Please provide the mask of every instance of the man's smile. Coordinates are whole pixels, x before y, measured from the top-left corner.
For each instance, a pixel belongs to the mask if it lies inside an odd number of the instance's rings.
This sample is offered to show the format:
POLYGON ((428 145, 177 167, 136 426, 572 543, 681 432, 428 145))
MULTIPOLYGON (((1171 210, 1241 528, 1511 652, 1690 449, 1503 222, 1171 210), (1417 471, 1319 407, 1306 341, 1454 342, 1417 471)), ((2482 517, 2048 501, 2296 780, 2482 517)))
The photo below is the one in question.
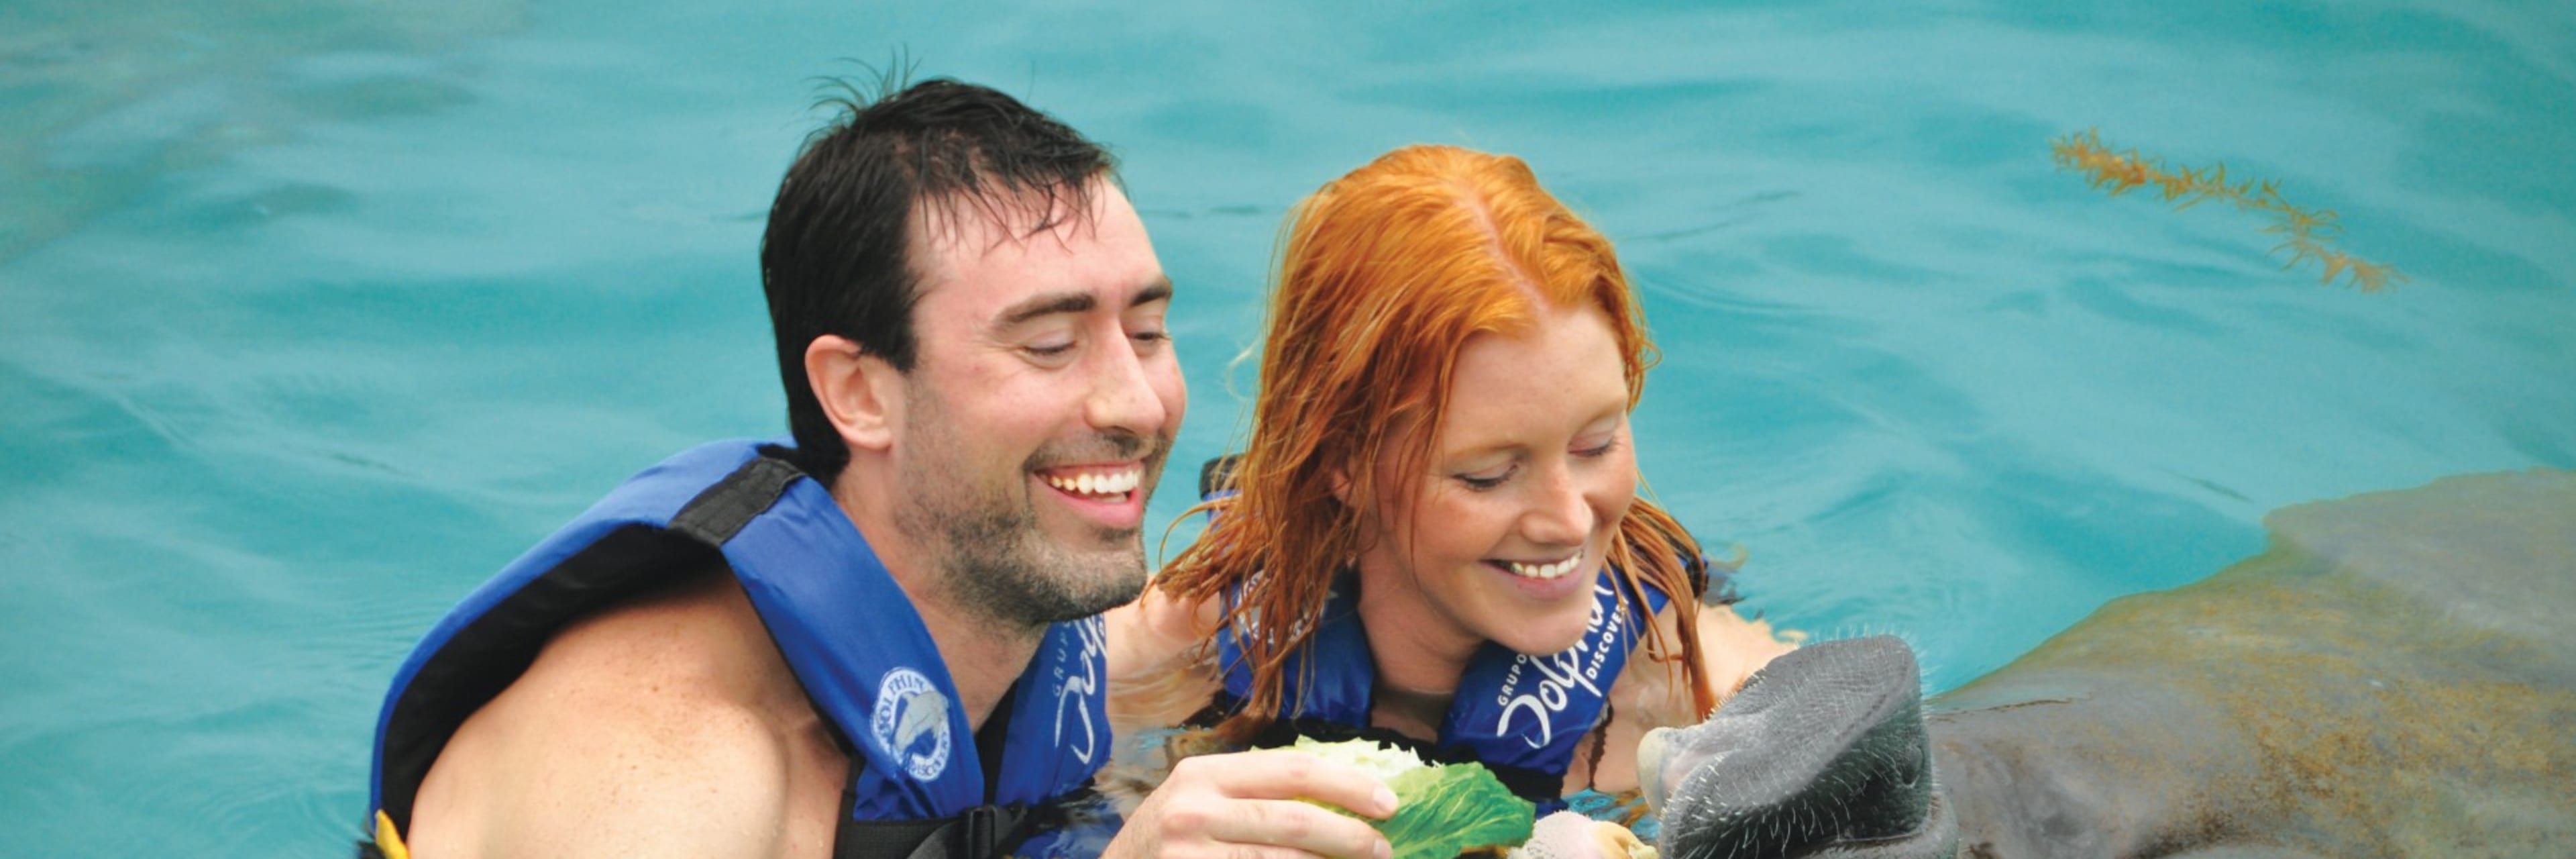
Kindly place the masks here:
POLYGON ((1113 465, 1082 466, 1044 469, 1038 473, 1049 486, 1084 500, 1116 503, 1124 501, 1137 489, 1144 471, 1142 463, 1124 463, 1113 465))

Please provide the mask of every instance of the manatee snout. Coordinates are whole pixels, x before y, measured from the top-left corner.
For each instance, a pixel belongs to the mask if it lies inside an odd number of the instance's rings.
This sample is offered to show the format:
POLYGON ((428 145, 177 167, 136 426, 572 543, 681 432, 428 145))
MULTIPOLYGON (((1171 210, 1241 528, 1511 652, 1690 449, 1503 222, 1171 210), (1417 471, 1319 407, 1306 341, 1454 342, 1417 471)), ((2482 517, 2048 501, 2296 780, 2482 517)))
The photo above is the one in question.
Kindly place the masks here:
POLYGON ((1934 784, 1929 742, 1922 715, 1918 668, 1910 648, 1893 637, 1877 636, 1810 644, 1774 660, 1703 724, 1683 729, 1656 729, 1640 743, 1639 758, 1645 793, 1661 817, 1660 852, 1671 859, 1750 859, 1754 857, 1846 857, 1850 859, 1945 859, 1957 853, 1956 825, 1934 784))

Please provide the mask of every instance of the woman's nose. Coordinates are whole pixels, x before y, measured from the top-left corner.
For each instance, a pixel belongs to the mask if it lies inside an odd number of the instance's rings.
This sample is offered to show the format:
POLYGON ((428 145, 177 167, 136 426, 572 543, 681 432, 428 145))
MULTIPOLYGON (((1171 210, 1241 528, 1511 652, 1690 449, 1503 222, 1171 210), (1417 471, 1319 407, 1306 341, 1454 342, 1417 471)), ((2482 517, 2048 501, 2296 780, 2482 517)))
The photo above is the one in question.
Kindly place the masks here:
POLYGON ((1574 546, 1585 542, 1594 526, 1594 511, 1573 474, 1562 464, 1542 468, 1538 480, 1533 481, 1534 496, 1530 508, 1524 515, 1524 536, 1535 543, 1552 546, 1574 546))

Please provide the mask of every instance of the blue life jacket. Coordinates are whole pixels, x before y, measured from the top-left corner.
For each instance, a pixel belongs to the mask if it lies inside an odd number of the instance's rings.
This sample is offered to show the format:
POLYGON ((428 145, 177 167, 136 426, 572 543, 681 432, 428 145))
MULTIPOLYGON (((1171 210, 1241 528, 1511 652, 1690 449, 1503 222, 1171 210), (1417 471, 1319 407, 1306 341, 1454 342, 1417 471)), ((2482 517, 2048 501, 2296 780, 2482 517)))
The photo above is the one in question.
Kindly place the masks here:
MULTIPOLYGON (((1445 756, 1482 762, 1514 792, 1536 804, 1541 815, 1566 807, 1560 789, 1583 737, 1605 719, 1609 691, 1640 638, 1639 628, 1667 603, 1667 596, 1651 585, 1643 585, 1644 605, 1623 595, 1615 576, 1606 567, 1595 580, 1593 610, 1583 638, 1565 652, 1542 656, 1523 655, 1488 641, 1469 660, 1433 748, 1445 756)), ((1280 721, 1314 720, 1354 728, 1370 726, 1376 664, 1357 607, 1356 581, 1346 578, 1337 584, 1312 638, 1284 661, 1280 721)), ((1218 661, 1224 676, 1223 711, 1238 711, 1251 697, 1252 672, 1232 624, 1220 629, 1218 661)))
POLYGON ((1103 627, 1097 618, 1055 624, 987 727, 984 740, 1002 731, 997 780, 988 786, 989 748, 981 755, 949 673, 919 615, 824 486, 787 461, 783 449, 746 440, 695 447, 642 472, 504 569, 440 622, 398 671, 379 720, 372 782, 370 831, 408 832, 418 789, 434 760, 463 721, 522 674, 551 635, 569 620, 721 563, 732 571, 794 674, 851 759, 834 856, 873 857, 1096 855, 1116 821, 1093 802, 1084 825, 1064 830, 1063 806, 1078 803, 1111 750, 1105 710, 1103 627), (1014 830, 1039 825, 1050 830, 1024 843, 1013 842, 1014 830))

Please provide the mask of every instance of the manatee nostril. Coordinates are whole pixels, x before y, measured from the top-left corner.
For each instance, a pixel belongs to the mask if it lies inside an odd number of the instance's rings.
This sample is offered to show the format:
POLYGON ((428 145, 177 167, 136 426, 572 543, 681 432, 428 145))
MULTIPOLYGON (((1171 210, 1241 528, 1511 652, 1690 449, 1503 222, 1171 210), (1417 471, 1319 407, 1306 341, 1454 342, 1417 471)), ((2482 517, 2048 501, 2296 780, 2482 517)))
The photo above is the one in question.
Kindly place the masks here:
POLYGON ((1637 756, 1640 787, 1649 807, 1659 813, 1665 808, 1667 796, 1666 786, 1668 757, 1673 746, 1674 729, 1658 727, 1647 732, 1639 741, 1637 756))

